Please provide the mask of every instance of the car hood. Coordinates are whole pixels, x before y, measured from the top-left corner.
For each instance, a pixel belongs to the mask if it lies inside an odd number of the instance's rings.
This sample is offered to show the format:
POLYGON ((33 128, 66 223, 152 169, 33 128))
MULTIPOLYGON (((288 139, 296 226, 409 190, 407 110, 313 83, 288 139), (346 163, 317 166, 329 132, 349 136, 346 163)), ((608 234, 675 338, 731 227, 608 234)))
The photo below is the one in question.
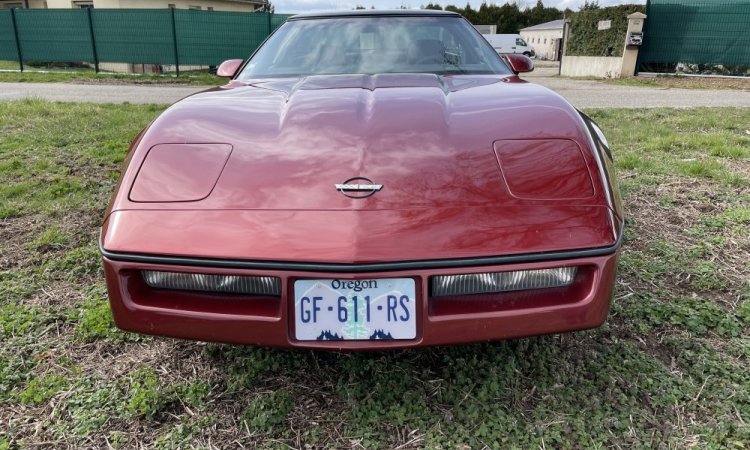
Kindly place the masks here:
POLYGON ((145 135, 140 148, 163 143, 228 143, 234 148, 210 196, 189 206, 203 209, 350 210, 489 205, 508 198, 492 146, 495 140, 550 137, 580 140, 580 119, 575 110, 554 93, 514 77, 462 76, 447 77, 425 74, 315 77, 252 82, 248 85, 233 82, 229 87, 211 90, 185 99, 167 110, 145 135), (354 177, 365 177, 384 188, 368 199, 350 199, 334 187, 354 177))
MULTIPOLYGON (((578 112, 554 92, 513 77, 483 76, 381 75, 377 76, 344 76, 238 82, 191 96, 170 107, 139 137, 103 228, 103 246, 110 251, 219 258, 352 263, 393 260, 417 260, 527 253, 609 246, 615 241, 616 230, 603 190, 596 187, 593 197, 576 200, 526 200, 512 195, 504 180, 492 143, 499 140, 570 139, 586 150, 588 141, 578 112), (127 194, 149 149, 164 143, 212 143, 232 145, 231 153, 210 195, 196 202, 131 202, 127 194), (353 177, 366 177, 384 188, 368 198, 351 199, 334 187, 353 177)), ((594 186, 602 186, 596 169, 590 170, 594 186)), ((597 164, 588 156, 589 169, 597 164)))

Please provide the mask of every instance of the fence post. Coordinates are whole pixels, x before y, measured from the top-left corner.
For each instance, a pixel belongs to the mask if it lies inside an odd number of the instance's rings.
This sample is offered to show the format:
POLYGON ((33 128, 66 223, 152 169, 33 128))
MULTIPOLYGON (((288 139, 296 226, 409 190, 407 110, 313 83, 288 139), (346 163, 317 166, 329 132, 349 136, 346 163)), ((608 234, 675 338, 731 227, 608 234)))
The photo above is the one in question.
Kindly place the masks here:
POLYGON ((268 11, 266 12, 267 16, 267 20, 268 30, 267 36, 269 36, 271 34, 272 30, 272 13, 268 11))
POLYGON ((637 70, 637 66, 638 56, 640 52, 640 44, 632 43, 628 42, 631 32, 642 39, 642 32, 647 15, 639 12, 635 12, 627 16, 628 22, 628 26, 624 44, 621 67, 620 77, 633 77, 637 70))
MULTIPOLYGON (((641 59, 643 52, 639 49, 635 64, 634 76, 637 76, 640 70, 640 65, 641 59)), ((650 4, 651 0, 646 0, 646 7, 645 12, 647 16, 650 15, 650 4)), ((643 29, 642 30, 645 36, 647 31, 646 29, 646 24, 644 19, 643 29)), ((630 27, 630 19, 628 23, 630 27)))
POLYGON ((92 51, 95 65, 95 72, 99 74, 99 64, 98 55, 96 47, 95 37, 92 20, 92 8, 85 8, 87 12, 91 43, 92 47, 92 51))
POLYGON ((571 19, 567 18, 563 20, 562 46, 561 52, 559 60, 560 60, 558 67, 558 75, 562 75, 562 69, 566 55, 567 50, 567 46, 570 33, 571 19))
POLYGON ((24 69, 23 63, 23 59, 19 37, 17 23, 15 13, 15 8, 11 8, 10 10, 12 21, 13 27, 16 46, 18 56, 18 60, 21 73, 24 69))
POLYGON ((179 67, 178 50, 176 33, 175 12, 175 8, 170 8, 171 10, 172 34, 173 33, 174 57, 176 69, 176 76, 179 77, 179 67))

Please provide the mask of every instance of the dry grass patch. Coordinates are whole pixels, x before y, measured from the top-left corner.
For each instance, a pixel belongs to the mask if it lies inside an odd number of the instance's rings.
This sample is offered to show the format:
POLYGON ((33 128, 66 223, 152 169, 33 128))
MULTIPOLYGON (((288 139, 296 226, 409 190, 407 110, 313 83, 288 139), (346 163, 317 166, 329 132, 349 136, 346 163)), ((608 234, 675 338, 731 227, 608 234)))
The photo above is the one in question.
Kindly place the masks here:
POLYGON ((399 448, 704 448, 740 448, 750 441, 750 377, 748 373, 750 318, 749 254, 750 194, 745 147, 750 111, 723 109, 624 111, 600 110, 591 112, 608 135, 621 175, 628 222, 617 291, 608 323, 598 330, 496 343, 372 354, 344 354, 250 348, 138 336, 116 330, 109 312, 96 247, 97 229, 128 141, 158 113, 159 107, 131 105, 73 105, 29 101, 0 103, 0 174, 7 182, 0 189, 0 243, 0 449, 41 448, 399 448), (696 164, 685 169, 684 158, 696 158, 696 164))

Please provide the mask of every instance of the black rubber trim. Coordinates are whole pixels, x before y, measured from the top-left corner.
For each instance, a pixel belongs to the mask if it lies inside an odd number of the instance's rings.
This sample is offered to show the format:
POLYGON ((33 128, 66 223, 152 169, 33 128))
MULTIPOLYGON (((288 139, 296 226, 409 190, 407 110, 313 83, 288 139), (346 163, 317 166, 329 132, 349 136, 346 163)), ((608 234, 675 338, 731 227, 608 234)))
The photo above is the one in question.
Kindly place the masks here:
POLYGON ((241 269, 272 270, 355 273, 429 269, 440 268, 453 268, 535 262, 582 258, 607 255, 615 253, 621 247, 624 234, 621 229, 619 236, 613 245, 595 248, 552 252, 486 257, 447 259, 355 264, 270 261, 197 258, 112 252, 103 248, 100 237, 99 248, 102 256, 111 260, 166 265, 196 266, 241 269))

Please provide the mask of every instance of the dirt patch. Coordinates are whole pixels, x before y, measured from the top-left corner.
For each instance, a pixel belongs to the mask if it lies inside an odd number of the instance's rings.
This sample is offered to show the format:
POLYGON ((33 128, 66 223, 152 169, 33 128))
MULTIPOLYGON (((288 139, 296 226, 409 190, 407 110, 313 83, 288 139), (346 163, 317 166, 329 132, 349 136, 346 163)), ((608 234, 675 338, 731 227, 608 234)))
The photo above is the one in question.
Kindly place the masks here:
MULTIPOLYGON (((750 277, 750 268, 746 263, 750 258, 750 233, 738 233, 737 229, 743 224, 724 224, 723 213, 729 209, 738 207, 736 199, 750 196, 750 188, 723 188, 703 180, 673 177, 663 177, 663 181, 654 185, 642 185, 638 191, 630 194, 625 206, 630 237, 623 251, 645 256, 645 265, 660 260, 670 265, 668 272, 659 275, 669 279, 667 284, 673 292, 688 297, 707 294, 732 308, 736 305, 738 293, 750 277), (690 265, 698 252, 701 258, 718 267, 715 275, 708 275, 708 282, 715 281, 724 287, 695 287, 695 268, 690 265), (665 248, 657 247, 664 242, 665 248)), ((622 281, 628 290, 651 289, 647 277, 631 276, 622 281)))
POLYGON ((117 379, 140 367, 154 367, 164 379, 171 383, 198 375, 199 379, 208 380, 215 369, 202 356, 202 349, 208 344, 159 337, 138 342, 115 343, 103 341, 98 341, 74 346, 69 349, 70 356, 77 366, 83 369, 86 373, 100 376, 106 379, 117 379))
POLYGON ((750 181, 750 159, 730 159, 726 158, 723 162, 726 167, 732 171, 742 176, 747 180, 750 181))
POLYGON ((34 238, 32 237, 37 234, 49 224, 45 223, 48 219, 41 215, 31 215, 19 217, 11 217, 0 220, 0 242, 3 242, 3 250, 0 254, 0 270, 7 270, 16 269, 24 266, 29 256, 25 244, 34 238))
POLYGON ((658 77, 638 77, 638 79, 654 85, 672 88, 691 89, 724 89, 750 91, 750 79, 746 78, 724 78, 702 77, 668 76, 660 76, 658 77))

